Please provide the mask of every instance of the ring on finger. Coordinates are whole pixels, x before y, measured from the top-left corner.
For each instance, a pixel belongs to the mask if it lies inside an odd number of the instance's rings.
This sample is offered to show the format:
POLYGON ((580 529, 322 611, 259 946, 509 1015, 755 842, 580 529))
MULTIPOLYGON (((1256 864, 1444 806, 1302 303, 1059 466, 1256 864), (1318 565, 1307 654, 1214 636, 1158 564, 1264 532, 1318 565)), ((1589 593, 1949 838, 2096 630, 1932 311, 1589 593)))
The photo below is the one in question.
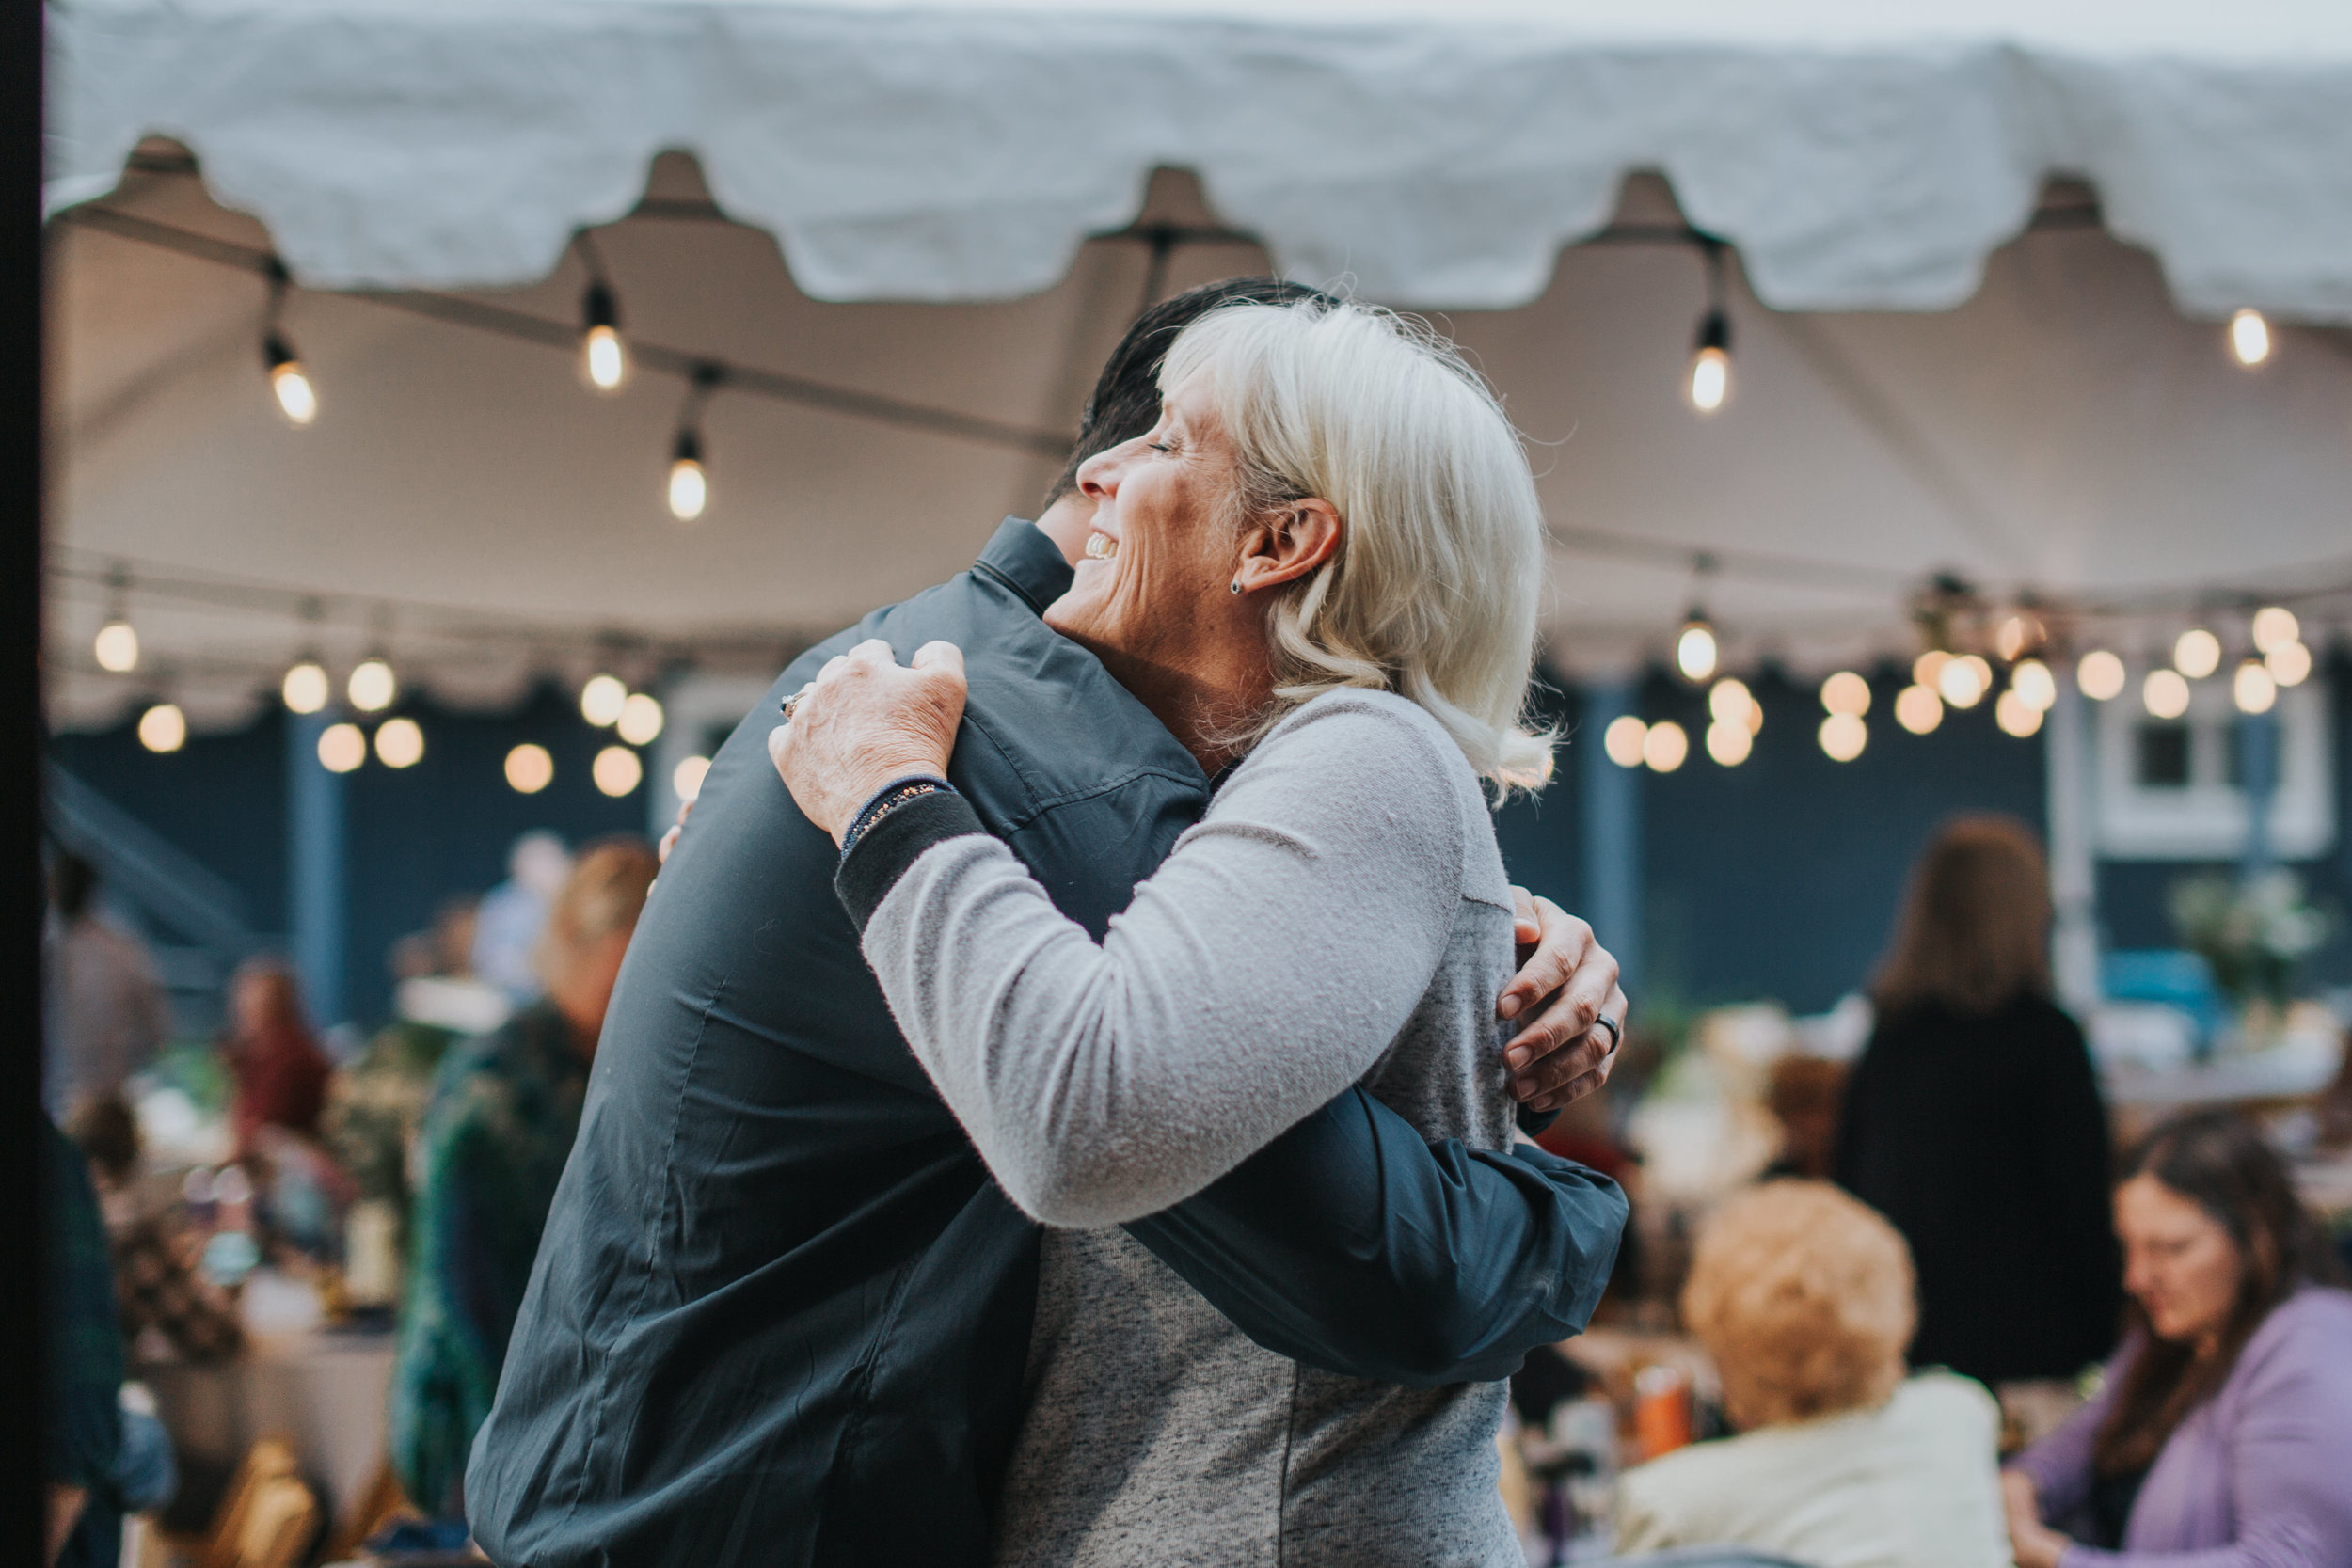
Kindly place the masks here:
POLYGON ((815 682, 811 681, 783 699, 780 705, 783 719, 787 723, 793 721, 799 706, 813 689, 815 682))
POLYGON ((1610 1042, 1608 1050, 1603 1056, 1613 1053, 1621 1043, 1622 1037, 1622 1029, 1617 1022, 1604 1015, 1596 1015, 1595 1027, 1604 1027, 1609 1031, 1610 1042))

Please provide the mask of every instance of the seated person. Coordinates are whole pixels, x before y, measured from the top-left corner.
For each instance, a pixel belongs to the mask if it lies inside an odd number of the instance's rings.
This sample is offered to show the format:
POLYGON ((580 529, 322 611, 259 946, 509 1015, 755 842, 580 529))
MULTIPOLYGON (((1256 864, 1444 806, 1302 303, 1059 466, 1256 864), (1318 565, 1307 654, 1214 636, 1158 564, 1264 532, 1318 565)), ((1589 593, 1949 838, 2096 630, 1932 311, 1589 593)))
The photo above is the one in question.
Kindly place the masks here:
POLYGON ((1620 1553, 1705 1544, 1741 1545, 1825 1568, 2008 1568, 1996 1470, 1998 1408, 1980 1385, 1937 1370, 1904 1379, 1904 1350, 1915 1326, 1914 1275, 1906 1243, 1879 1214, 1825 1182, 1779 1179, 1729 1198, 1701 1227, 1681 1304, 1685 1323, 1718 1363, 1727 1418, 1740 1434, 1687 1447, 1625 1473, 1616 1518, 1620 1553))
POLYGON ((409 1500, 439 1518, 461 1515, 460 1485, 473 1437, 490 1410, 515 1323, 553 1198, 579 1127, 591 1066, 623 958, 658 866, 650 847, 633 839, 614 839, 585 849, 554 900, 533 958, 545 993, 490 1034, 452 1048, 437 1074, 420 1136, 413 1240, 389 1402, 391 1459, 409 1500))
POLYGON ((2003 1480, 2019 1568, 2243 1568, 2352 1562, 2352 1293, 2321 1284, 2339 1271, 2280 1158, 2249 1122, 2226 1111, 2193 1112, 2156 1129, 2126 1160, 2113 1208, 2125 1253, 2128 1334, 2097 1395, 2065 1425, 2020 1455, 2003 1480))
POLYGON ((199 1271, 201 1239, 167 1215, 147 1212, 136 1192, 141 1140, 135 1116, 119 1097, 109 1096, 86 1104, 75 1116, 71 1134, 87 1157, 100 1199, 111 1252, 120 1327, 128 1351, 136 1359, 154 1360, 167 1354, 196 1363, 234 1357, 244 1347, 244 1330, 235 1304, 199 1271))

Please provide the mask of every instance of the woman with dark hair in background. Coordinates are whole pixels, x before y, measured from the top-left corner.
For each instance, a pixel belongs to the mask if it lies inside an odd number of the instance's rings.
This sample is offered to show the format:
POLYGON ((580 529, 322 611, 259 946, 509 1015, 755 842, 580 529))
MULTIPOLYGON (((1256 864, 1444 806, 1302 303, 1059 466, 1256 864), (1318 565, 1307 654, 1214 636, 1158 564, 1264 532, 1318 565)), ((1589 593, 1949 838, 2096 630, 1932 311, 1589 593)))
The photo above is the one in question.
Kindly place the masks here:
POLYGON ((2128 1158, 2113 1208, 2128 1260, 2129 1338, 2108 1369, 2102 1391, 2063 1427, 2024 1453, 2004 1479, 2015 1560, 2021 1568, 2265 1568, 2352 1562, 2352 1293, 2322 1284, 2342 1272, 2295 1193, 2285 1165, 2251 1125, 2231 1113, 2209 1111, 2183 1117, 2156 1130, 2128 1158), (2050 1522, 2074 1528, 2092 1542, 2077 1544, 2050 1522))
POLYGON ((230 1033, 222 1053, 232 1081, 230 1118, 239 1156, 253 1152, 262 1128, 274 1125, 306 1137, 316 1135, 333 1067, 310 1029, 296 978, 281 960, 263 957, 242 965, 232 980, 230 1033))
POLYGON ((1918 1273, 1919 1324, 1909 1354, 1914 1366, 1941 1365, 1985 1382, 2070 1377, 2114 1348, 2118 1327, 2120 1259, 2106 1212, 2110 1142, 2094 1072, 2080 1029, 2052 1003, 2047 950, 2050 911, 2041 848, 2024 826, 2005 817, 1970 816, 1947 825, 1916 866, 1894 947, 1874 987, 1879 1022, 1847 1089, 1836 1168, 1837 1181, 1891 1220, 1910 1244, 1918 1273))

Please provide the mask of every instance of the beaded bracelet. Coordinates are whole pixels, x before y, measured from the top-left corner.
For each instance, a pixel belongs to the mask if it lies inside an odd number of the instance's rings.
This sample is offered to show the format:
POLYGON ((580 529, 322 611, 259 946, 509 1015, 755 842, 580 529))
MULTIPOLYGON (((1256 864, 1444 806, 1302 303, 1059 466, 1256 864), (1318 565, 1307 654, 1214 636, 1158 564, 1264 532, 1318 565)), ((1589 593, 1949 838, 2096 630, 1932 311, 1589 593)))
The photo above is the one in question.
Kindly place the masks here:
POLYGON ((913 800, 928 795, 953 790, 946 781, 931 776, 915 776, 896 781, 877 791, 860 810, 843 836, 840 856, 845 860, 866 832, 892 811, 913 800))

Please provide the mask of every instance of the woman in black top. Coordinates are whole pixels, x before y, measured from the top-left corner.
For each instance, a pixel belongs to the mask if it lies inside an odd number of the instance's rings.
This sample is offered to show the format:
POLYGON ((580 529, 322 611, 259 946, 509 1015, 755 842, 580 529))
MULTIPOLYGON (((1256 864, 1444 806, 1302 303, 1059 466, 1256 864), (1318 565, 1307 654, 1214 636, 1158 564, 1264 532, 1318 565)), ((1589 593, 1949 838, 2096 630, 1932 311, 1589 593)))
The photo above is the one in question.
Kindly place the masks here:
POLYGON ((1948 824, 1917 865, 1895 945, 1874 987, 1879 1022, 1848 1087, 1836 1164, 1838 1182, 1886 1215, 1906 1237, 1916 1261, 1920 1313, 1909 1357, 1915 1366, 1941 1365, 1986 1382, 2072 1376, 2113 1349, 2120 1324, 2120 1261, 2108 1213, 2110 1141, 2095 1076, 2079 1027, 2052 1003, 2047 947, 2050 913, 2042 852, 2029 832, 2009 818, 1975 816, 1948 824))

